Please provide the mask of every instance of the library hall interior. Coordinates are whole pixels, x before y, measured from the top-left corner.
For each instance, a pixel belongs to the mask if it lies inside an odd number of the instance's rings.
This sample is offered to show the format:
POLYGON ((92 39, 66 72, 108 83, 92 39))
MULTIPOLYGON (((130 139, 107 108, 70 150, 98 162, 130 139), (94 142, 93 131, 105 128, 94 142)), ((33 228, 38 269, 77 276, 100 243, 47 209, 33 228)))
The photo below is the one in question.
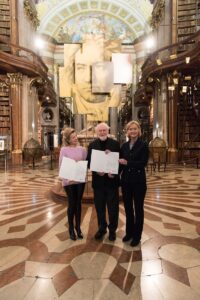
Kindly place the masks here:
POLYGON ((200 0, 0 0, 0 300, 180 300, 200 300, 200 0))

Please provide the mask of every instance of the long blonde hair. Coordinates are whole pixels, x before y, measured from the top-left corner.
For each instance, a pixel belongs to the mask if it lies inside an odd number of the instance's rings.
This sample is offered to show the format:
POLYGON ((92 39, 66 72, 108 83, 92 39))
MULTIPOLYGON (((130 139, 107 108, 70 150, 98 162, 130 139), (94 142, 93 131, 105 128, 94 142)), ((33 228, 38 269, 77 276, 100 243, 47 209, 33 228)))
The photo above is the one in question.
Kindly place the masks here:
POLYGON ((69 146, 70 144, 70 138, 71 134, 75 132, 75 129, 68 127, 64 129, 63 128, 62 135, 62 142, 63 146, 69 146))
MULTIPOLYGON (((139 132, 138 136, 140 137, 142 135, 141 128, 141 127, 138 121, 133 120, 128 123, 127 124, 125 129, 127 134, 128 130, 133 124, 137 126, 139 130, 139 132)), ((129 139, 128 133, 127 136, 129 139)))

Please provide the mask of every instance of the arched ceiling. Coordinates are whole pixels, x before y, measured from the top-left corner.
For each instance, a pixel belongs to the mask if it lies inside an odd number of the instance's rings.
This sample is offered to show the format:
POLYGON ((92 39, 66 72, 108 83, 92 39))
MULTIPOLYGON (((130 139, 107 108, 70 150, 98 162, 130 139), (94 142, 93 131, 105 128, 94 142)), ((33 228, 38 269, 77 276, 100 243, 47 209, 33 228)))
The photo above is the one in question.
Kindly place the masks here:
MULTIPOLYGON (((132 41, 145 33, 149 33, 150 29, 148 22, 151 15, 152 6, 148 0, 99 0, 91 0, 93 1, 85 0, 39 0, 36 6, 38 12, 38 16, 40 20, 40 25, 38 29, 39 33, 52 37, 56 40, 58 40, 60 30, 72 24, 75 24, 80 21, 80 16, 84 16, 84 20, 94 15, 95 14, 101 21, 102 17, 107 24, 118 24, 118 27, 124 27, 124 30, 128 31, 132 41)), ((94 28, 89 28, 92 33, 94 28)), ((73 31, 77 31, 75 27, 73 31)), ((116 25, 113 26, 114 29, 116 25)))

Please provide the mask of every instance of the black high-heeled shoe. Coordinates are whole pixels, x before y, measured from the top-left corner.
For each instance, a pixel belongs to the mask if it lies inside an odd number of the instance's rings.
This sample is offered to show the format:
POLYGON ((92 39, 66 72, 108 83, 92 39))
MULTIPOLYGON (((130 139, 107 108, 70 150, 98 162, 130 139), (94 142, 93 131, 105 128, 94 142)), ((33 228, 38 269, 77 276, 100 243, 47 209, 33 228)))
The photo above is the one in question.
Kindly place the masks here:
POLYGON ((69 233, 70 235, 70 239, 74 241, 77 239, 76 236, 75 232, 73 231, 75 230, 70 230, 69 233))
POLYGON ((83 239, 83 235, 80 229, 75 231, 77 232, 77 237, 81 239, 83 239))

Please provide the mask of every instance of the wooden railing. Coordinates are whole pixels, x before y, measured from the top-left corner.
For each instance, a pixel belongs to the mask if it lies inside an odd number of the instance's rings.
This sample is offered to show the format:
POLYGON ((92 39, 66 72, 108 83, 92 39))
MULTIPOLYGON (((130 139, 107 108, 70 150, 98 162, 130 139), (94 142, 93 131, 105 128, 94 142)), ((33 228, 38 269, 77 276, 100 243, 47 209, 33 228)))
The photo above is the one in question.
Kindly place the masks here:
POLYGON ((4 37, 0 36, 0 43, 7 45, 10 49, 10 53, 6 52, 0 51, 0 62, 6 70, 6 66, 8 66, 8 72, 12 67, 14 71, 14 68, 24 73, 24 74, 36 76, 37 75, 41 76, 41 77, 47 81, 49 81, 47 74, 48 73, 48 69, 47 67, 42 60, 36 53, 31 50, 21 46, 13 44, 7 41, 4 37), (9 68, 10 65, 11 68, 9 68))
POLYGON ((41 57, 31 50, 21 46, 10 43, 5 37, 0 36, 0 43, 7 45, 11 52, 5 52, 0 50, 0 62, 1 70, 4 70, 5 73, 14 73, 19 72, 23 74, 28 76, 37 78, 38 77, 42 79, 40 83, 40 89, 38 89, 39 100, 45 104, 47 100, 45 99, 49 98, 48 105, 53 105, 55 106, 57 102, 56 97, 56 93, 55 93, 52 81, 48 77, 48 67, 44 63, 41 58, 41 57))
POLYGON ((162 71, 167 70, 172 70, 177 67, 188 68, 189 65, 195 68, 199 68, 199 64, 196 64, 196 61, 199 61, 200 49, 200 30, 195 33, 195 34, 181 42, 166 46, 160 49, 149 55, 142 67, 142 72, 143 76, 142 81, 151 76, 158 74, 162 71), (181 50, 186 43, 188 46, 188 50, 181 50), (186 57, 190 57, 189 64, 186 64, 186 57))

